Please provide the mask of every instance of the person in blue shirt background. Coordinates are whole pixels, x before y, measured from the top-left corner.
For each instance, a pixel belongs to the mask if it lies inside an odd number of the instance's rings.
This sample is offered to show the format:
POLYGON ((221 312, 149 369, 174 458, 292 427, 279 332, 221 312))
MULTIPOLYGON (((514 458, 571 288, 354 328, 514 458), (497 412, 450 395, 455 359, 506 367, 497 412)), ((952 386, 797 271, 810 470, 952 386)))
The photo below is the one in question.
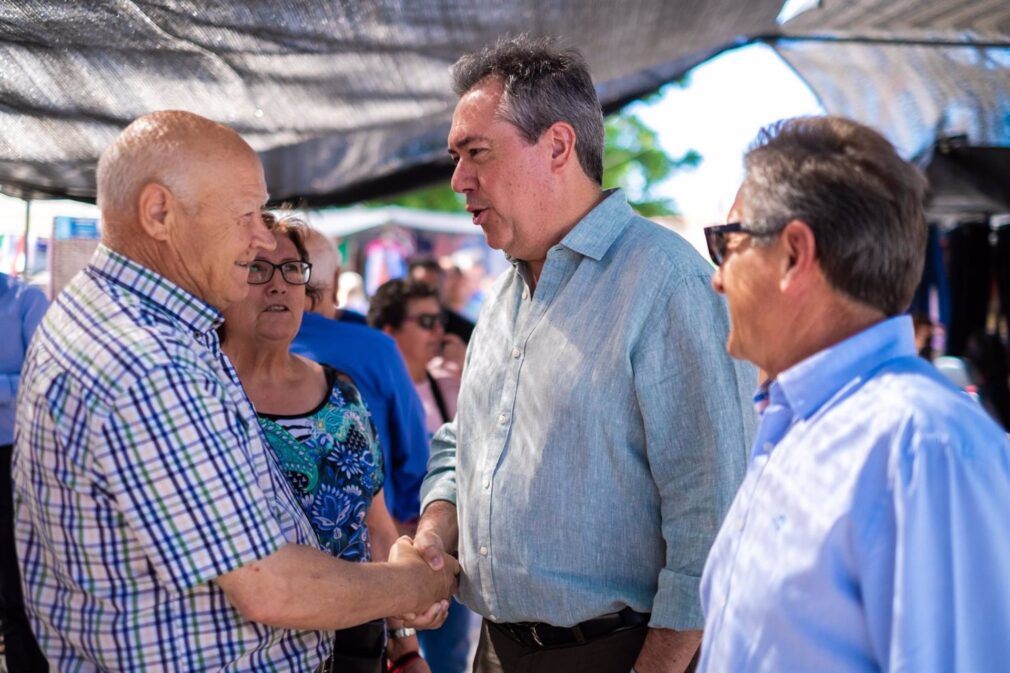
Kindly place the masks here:
POLYGON ((6 274, 0 273, 0 350, 0 604, 5 646, 6 664, 11 671, 24 671, 29 673, 48 670, 47 663, 36 642, 25 615, 13 534, 13 505, 11 485, 11 462, 14 434, 15 406, 23 360, 32 336, 46 310, 48 303, 44 293, 6 274))
POLYGON ((1010 654, 1010 537, 1005 533, 1010 502, 1010 446, 1004 433, 977 404, 916 354, 912 319, 904 314, 921 275, 927 234, 923 216, 924 178, 876 131, 837 116, 786 120, 763 130, 745 159, 746 175, 726 224, 707 228, 706 235, 716 270, 711 283, 727 298, 732 326, 726 347, 732 355, 756 363, 769 377, 754 399, 762 415, 746 477, 714 543, 702 579, 702 600, 706 620, 700 671, 915 671, 919 673, 1005 671, 1010 654))

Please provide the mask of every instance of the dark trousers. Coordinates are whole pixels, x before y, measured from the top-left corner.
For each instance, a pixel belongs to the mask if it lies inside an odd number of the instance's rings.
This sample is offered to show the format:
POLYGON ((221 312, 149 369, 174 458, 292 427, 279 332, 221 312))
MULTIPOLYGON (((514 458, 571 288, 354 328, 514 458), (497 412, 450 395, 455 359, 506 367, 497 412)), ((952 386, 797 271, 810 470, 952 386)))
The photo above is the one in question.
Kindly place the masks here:
POLYGON ((491 622, 483 620, 473 671, 479 673, 628 673, 636 661, 648 631, 646 624, 620 630, 608 635, 584 643, 545 648, 526 645, 515 640, 504 631, 491 622))
POLYGON ((0 447, 0 618, 3 628, 6 663, 9 673, 36 673, 49 671, 48 664, 34 637, 25 614, 20 575, 15 546, 14 531, 13 498, 11 475, 12 446, 4 445, 0 447))

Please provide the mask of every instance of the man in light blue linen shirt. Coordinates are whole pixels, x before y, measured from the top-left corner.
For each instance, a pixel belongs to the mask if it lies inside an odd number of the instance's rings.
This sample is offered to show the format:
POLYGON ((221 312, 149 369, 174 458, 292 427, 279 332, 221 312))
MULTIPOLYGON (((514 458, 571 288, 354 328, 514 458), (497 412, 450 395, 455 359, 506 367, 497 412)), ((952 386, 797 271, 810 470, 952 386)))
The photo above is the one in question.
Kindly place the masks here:
POLYGON ((462 58, 453 69, 459 100, 447 144, 457 164, 452 182, 492 247, 506 251, 514 265, 491 288, 469 345, 456 420, 436 433, 422 496, 423 512, 415 542, 434 563, 442 549, 460 548, 462 601, 484 616, 476 671, 627 673, 633 666, 641 673, 684 671, 697 649, 702 623, 697 589, 706 552, 742 475, 755 418, 747 400, 757 377, 749 366, 736 366, 721 347, 729 326, 725 306, 709 285, 710 266, 678 235, 634 214, 621 191, 602 191, 603 128, 600 106, 582 55, 544 40, 517 38, 462 58))
POLYGON ((716 270, 712 285, 727 296, 732 324, 727 350, 758 365, 770 378, 755 398, 763 412, 746 477, 714 545, 701 584, 706 623, 700 671, 913 671, 920 673, 1005 671, 1010 658, 1010 537, 1006 532, 1010 502, 1010 447, 1004 434, 975 402, 950 385, 929 363, 917 357, 911 319, 903 315, 921 275, 927 231, 921 207, 926 182, 877 132, 846 119, 828 117, 787 120, 762 131, 746 159, 747 174, 726 224, 705 230, 716 270))

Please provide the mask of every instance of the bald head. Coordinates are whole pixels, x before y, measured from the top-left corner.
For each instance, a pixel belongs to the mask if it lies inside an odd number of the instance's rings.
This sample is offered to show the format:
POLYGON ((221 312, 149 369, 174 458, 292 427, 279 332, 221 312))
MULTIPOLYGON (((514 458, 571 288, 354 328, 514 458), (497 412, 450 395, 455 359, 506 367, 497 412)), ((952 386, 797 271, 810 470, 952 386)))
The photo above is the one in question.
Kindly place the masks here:
POLYGON ((317 230, 309 229, 305 242, 310 262, 313 266, 312 271, 312 284, 319 292, 320 299, 307 304, 307 309, 331 318, 336 312, 338 282, 337 277, 341 268, 341 260, 339 252, 334 242, 317 230))
POLYGON ((335 278, 340 269, 340 254, 334 242, 323 234, 311 228, 305 242, 310 261, 313 266, 312 277, 318 279, 317 284, 322 290, 322 286, 331 287, 335 284, 335 278))
POLYGON ((170 110, 156 112, 140 117, 127 126, 100 157, 97 169, 97 202, 102 214, 104 232, 110 243, 134 227, 138 218, 138 201, 141 191, 146 185, 154 183, 164 186, 175 195, 183 206, 193 209, 199 205, 201 177, 206 171, 218 168, 222 162, 233 161, 236 157, 256 155, 246 142, 232 129, 190 112, 170 110))
POLYGON ((98 199, 103 221, 103 243, 112 250, 152 270, 212 306, 222 309, 248 295, 248 267, 260 251, 273 249, 277 243, 261 217, 268 196, 262 166, 256 153, 231 129, 189 112, 163 111, 141 117, 127 127, 101 157, 98 166, 98 199))

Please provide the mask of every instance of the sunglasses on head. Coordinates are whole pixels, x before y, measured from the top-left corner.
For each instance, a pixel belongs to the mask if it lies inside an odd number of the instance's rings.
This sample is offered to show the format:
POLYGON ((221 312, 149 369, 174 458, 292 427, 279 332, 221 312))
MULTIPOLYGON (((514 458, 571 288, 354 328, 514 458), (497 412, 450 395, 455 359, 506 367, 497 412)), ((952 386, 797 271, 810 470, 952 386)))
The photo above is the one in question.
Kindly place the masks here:
POLYGON ((293 285, 304 285, 308 283, 311 273, 312 263, 300 261, 286 261, 279 264, 274 264, 266 260, 256 259, 248 265, 248 283, 254 285, 266 284, 272 279, 276 270, 280 270, 282 277, 286 283, 293 285))
POLYGON ((725 224, 709 226, 704 228, 704 233, 708 251, 712 261, 717 267, 721 266, 726 257, 728 249, 728 235, 732 233, 744 233, 755 237, 768 236, 767 232, 759 232, 748 228, 738 221, 725 224))
POLYGON ((437 325, 445 327, 445 317, 440 313, 425 313, 411 316, 409 315, 403 318, 404 321, 411 321, 416 322, 419 327, 428 331, 434 330, 437 325))

